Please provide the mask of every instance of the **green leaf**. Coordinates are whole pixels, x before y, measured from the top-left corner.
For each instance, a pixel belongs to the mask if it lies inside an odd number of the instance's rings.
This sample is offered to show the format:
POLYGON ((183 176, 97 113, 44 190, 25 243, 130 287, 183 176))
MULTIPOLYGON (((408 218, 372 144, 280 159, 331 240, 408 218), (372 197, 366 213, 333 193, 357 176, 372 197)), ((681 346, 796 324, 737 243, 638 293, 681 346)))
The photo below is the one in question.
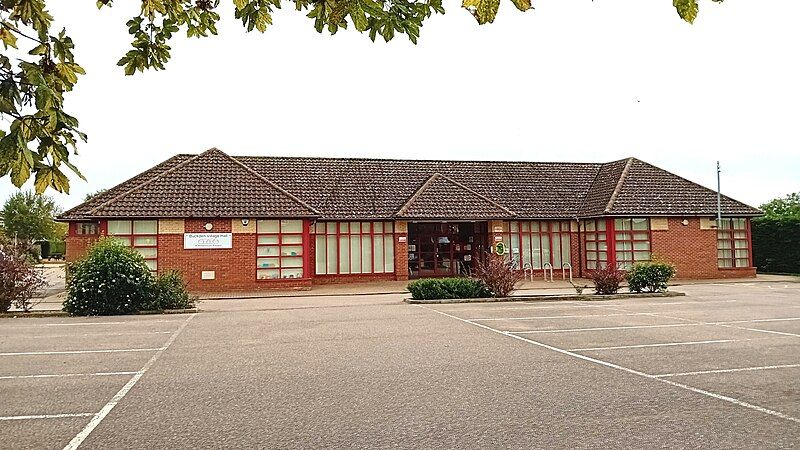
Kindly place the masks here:
POLYGON ((499 4, 500 0, 463 0, 462 7, 466 9, 475 17, 479 24, 493 23, 499 8, 499 4))
POLYGON ((17 38, 15 34, 6 26, 5 21, 1 27, 0 25, 0 39, 4 43, 4 48, 8 49, 10 47, 17 48, 16 41, 17 43, 17 38))
POLYGON ((368 21, 364 10, 358 1, 356 1, 351 4, 350 13, 354 25, 357 30, 361 32, 365 31, 367 29, 368 21))
POLYGON ((512 1, 517 8, 518 9, 523 12, 528 10, 532 8, 531 0, 512 0, 512 1))
POLYGON ((673 4, 677 11, 680 17, 689 23, 693 23, 697 16, 699 10, 699 6, 696 0, 673 0, 673 4))

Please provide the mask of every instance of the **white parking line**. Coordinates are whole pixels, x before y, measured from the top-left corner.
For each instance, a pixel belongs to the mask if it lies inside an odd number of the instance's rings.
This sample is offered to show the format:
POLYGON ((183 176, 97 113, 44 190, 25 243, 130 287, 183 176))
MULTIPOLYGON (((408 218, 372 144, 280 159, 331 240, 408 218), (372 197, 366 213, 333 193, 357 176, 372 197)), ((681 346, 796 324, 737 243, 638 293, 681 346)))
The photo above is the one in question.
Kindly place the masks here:
POLYGON ((658 328, 677 327, 699 326, 703 323, 681 323, 677 324, 650 325, 630 326, 597 327, 587 328, 556 329, 540 330, 518 331, 503 331, 507 333, 518 334, 556 333, 575 332, 598 331, 614 330, 633 329, 658 328))
POLYGON ((800 364, 787 364, 785 365, 779 365, 763 366, 739 368, 728 369, 710 370, 689 372, 677 373, 673 373, 654 375, 654 376, 659 378, 668 377, 684 376, 695 375, 738 372, 775 369, 784 368, 795 368, 800 367, 800 364))
POLYGON ((174 334, 172 334, 165 344, 147 362, 112 398, 99 412, 95 414, 90 421, 64 448, 64 450, 76 450, 82 443, 103 420, 137 383, 141 378, 155 363, 158 359, 172 344, 195 316, 191 315, 185 320, 174 334))
POLYGON ((12 352, 0 353, 0 356, 21 356, 44 355, 53 355, 76 354, 107 353, 133 352, 137 352, 160 351, 165 349, 165 347, 160 347, 156 348, 145 348, 123 349, 112 349, 90 350, 60 351, 21 352, 12 352))
POLYGON ((800 423, 800 418, 793 417, 783 413, 743 401, 732 397, 726 396, 659 377, 595 358, 590 357, 556 347, 515 334, 495 329, 486 325, 474 322, 422 305, 416 305, 420 307, 459 321, 505 336, 525 342, 543 348, 569 356, 596 364, 660 382, 671 386, 676 387, 723 401, 797 423, 800 423))
POLYGON ((613 314, 605 314, 583 315, 567 315, 545 316, 511 317, 513 318, 481 318, 469 319, 475 321, 492 321, 515 320, 527 320, 550 319, 580 318, 606 317, 629 316, 647 315, 647 313, 615 313, 613 314))
POLYGON ((69 418, 76 417, 85 417, 95 415, 92 413, 66 413, 64 414, 57 414, 37 415, 15 416, 0 416, 0 421, 26 420, 37 419, 69 418))
POLYGON ((0 380, 23 379, 53 378, 70 377, 106 376, 132 375, 138 372, 99 372, 95 373, 78 373, 56 374, 27 375, 0 376, 0 380))
POLYGON ((581 348, 569 349, 569 351, 575 351, 573 352, 584 351, 609 350, 638 348, 659 347, 679 346, 696 345, 722 343, 726 343, 744 341, 749 341, 750 339, 724 339, 720 340, 711 340, 699 341, 677 342, 649 344, 632 345, 622 346, 600 347, 581 348))
POLYGON ((612 306, 655 306, 678 305, 684 305, 688 304, 695 305, 704 305, 712 303, 729 303, 738 302, 738 300, 727 300, 709 301, 701 300, 699 301, 690 301, 668 302, 655 302, 649 303, 637 302, 624 304, 614 303, 609 303, 605 305, 597 305, 597 307, 612 306))
POLYGON ((25 339, 34 338, 53 338, 76 337, 108 336, 120 336, 139 335, 162 334, 169 334, 175 331, 147 331, 145 332, 111 332, 105 333, 101 332, 97 333, 69 334, 43 335, 31 335, 25 336, 25 339))
POLYGON ((793 317, 789 318, 772 318, 762 319, 740 320, 734 321, 712 322, 707 323, 709 324, 717 325, 726 324, 749 323, 769 322, 788 321, 795 321, 800 320, 800 317, 793 317))
POLYGON ((112 325, 125 324, 136 325, 156 323, 180 323, 183 321, 177 320, 147 320, 145 321, 119 321, 97 322, 82 322, 74 323, 70 322, 60 323, 32 323, 19 325, 11 325, 7 327, 3 329, 20 328, 54 327, 69 326, 84 326, 107 325, 112 325))

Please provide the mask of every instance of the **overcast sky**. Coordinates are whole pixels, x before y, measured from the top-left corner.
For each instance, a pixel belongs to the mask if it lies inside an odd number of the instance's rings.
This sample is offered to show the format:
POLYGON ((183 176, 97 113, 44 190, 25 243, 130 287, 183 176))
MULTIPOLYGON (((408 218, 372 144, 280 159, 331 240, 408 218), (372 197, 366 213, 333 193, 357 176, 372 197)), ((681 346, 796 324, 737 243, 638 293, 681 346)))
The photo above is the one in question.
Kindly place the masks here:
MULTIPOLYGON (((75 42, 77 60, 88 71, 67 101, 67 111, 78 117, 90 140, 73 159, 89 181, 74 180, 70 196, 56 196, 64 208, 79 204, 86 193, 111 187, 177 153, 198 153, 213 146, 234 155, 262 155, 602 162, 634 156, 715 189, 715 160, 723 162, 723 193, 754 205, 800 189, 800 63, 798 59, 800 4, 797 0, 727 0, 722 5, 702 0, 700 15, 693 26, 679 20, 669 0, 534 0, 535 10, 521 13, 505 0, 494 24, 479 26, 457 1, 444 0, 448 13, 427 20, 417 47, 401 36, 387 45, 348 29, 331 36, 314 32, 312 21, 288 5, 274 15, 274 25, 265 34, 247 33, 233 17, 231 0, 222 0, 219 36, 199 40, 177 37, 167 70, 126 77, 116 64, 130 42, 125 25, 139 1, 117 1, 112 9, 97 10, 92 0, 66 1, 48 1, 59 27, 65 25, 75 42)), ((0 182, 0 198, 5 198, 15 190, 6 176, 0 182)))

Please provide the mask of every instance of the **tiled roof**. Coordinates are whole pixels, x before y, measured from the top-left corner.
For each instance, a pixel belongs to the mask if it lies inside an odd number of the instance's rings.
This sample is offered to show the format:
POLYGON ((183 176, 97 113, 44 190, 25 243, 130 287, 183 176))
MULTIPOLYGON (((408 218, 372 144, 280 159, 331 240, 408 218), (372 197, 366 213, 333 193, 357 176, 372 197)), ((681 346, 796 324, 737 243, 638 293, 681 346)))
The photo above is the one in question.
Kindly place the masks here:
MULTIPOLYGON (((665 215, 680 215, 690 211, 695 215, 717 215, 717 193, 679 176, 637 159, 630 157, 627 172, 622 176, 617 194, 611 199, 606 214, 649 214, 652 210, 665 215)), ((722 215, 760 215, 760 211, 723 195, 720 200, 722 215)))
POLYGON ((416 219, 468 219, 479 220, 509 218, 516 216, 513 212, 458 182, 436 172, 431 176, 396 214, 397 218, 416 219), (452 200, 442 201, 442 199, 454 199, 452 200))
MULTIPOLYGON (((478 220, 512 218, 531 219, 561 219, 607 215, 714 215, 716 211, 716 192, 633 158, 603 164, 579 163, 440 161, 283 157, 231 157, 215 148, 198 155, 178 155, 63 214, 62 220, 111 217, 314 217, 325 219, 469 219, 478 220)), ((723 215, 757 215, 760 211, 723 196, 723 215)))
MULTIPOLYGON (((154 176, 141 182, 133 183, 128 189, 124 189, 124 183, 103 195, 67 212, 63 216, 67 218, 74 216, 95 217, 317 217, 319 213, 299 199, 235 159, 215 148, 198 155, 186 158, 164 170, 156 170, 154 176)), ((162 166, 174 160, 167 160, 162 166)))

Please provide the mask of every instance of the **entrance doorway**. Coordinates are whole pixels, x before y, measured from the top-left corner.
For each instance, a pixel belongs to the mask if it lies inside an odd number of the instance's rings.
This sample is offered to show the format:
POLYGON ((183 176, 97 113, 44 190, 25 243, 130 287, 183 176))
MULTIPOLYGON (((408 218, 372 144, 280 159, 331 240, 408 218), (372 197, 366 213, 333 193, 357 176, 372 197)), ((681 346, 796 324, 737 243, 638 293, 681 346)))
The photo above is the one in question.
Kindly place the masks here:
POLYGON ((475 261, 483 256, 487 232, 487 224, 483 222, 442 222, 438 223, 409 223, 409 243, 408 247, 409 275, 412 278, 464 276, 469 274, 474 266, 475 261))

